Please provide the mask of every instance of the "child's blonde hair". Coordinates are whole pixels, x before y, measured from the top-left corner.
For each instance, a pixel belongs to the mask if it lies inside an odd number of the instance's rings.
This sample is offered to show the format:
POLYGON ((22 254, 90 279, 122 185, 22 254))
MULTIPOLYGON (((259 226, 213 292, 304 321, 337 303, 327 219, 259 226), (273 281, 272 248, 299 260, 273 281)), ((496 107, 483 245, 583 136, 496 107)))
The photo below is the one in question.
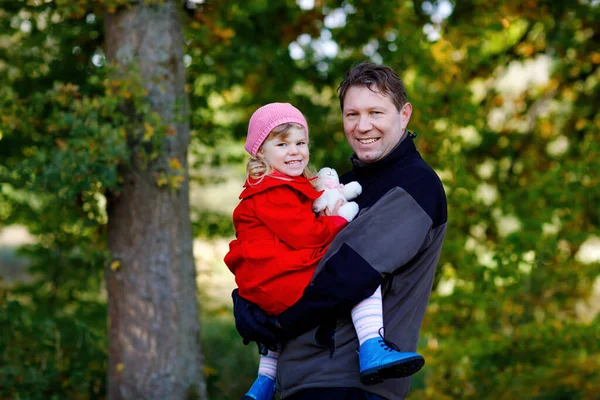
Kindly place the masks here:
MULTIPOLYGON (((257 184, 266 176, 272 173, 274 169, 262 155, 262 148, 265 142, 274 138, 279 137, 286 139, 293 130, 300 130, 306 134, 305 128, 301 124, 292 122, 290 123, 284 123, 273 128, 267 137, 262 143, 256 156, 250 156, 246 166, 246 175, 247 179, 250 184, 257 184)), ((311 166, 307 165, 300 176, 308 179, 312 178, 317 174, 311 166)))

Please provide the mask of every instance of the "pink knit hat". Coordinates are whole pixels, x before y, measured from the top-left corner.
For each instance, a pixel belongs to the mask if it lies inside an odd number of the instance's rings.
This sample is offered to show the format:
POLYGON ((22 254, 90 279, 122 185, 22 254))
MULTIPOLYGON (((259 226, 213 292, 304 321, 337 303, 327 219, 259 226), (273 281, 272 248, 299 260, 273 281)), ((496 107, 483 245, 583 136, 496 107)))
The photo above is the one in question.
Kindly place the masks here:
POLYGON ((308 128, 306 120, 301 112, 289 103, 271 103, 257 109, 250 119, 248 129, 247 140, 246 138, 245 148, 252 156, 256 156, 261 146, 272 130, 278 126, 287 123, 298 123, 304 127, 308 139, 308 128))

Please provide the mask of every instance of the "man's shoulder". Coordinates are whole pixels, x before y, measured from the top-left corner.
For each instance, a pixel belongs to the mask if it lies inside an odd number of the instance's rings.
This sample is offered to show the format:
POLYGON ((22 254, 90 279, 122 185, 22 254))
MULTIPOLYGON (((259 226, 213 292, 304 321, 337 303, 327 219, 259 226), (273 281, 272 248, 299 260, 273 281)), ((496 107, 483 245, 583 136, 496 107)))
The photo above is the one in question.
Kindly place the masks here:
POLYGON ((439 189, 442 188, 441 179, 434 169, 425 161, 420 157, 415 157, 411 162, 407 163, 400 174, 399 174, 402 181, 407 185, 413 184, 420 181, 420 187, 428 186, 439 189))
POLYGON ((434 222, 434 226, 438 226, 445 223, 447 219, 447 201, 444 188, 440 178, 433 168, 419 157, 406 164, 402 170, 397 175, 397 186, 403 189, 412 196, 422 209, 431 217, 434 222))

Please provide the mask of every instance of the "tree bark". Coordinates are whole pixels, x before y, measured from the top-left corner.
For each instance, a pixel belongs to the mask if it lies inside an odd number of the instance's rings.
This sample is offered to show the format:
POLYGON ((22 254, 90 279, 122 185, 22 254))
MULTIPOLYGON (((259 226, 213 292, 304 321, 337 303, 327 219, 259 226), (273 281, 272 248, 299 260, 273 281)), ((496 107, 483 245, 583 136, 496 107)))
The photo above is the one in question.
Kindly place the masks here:
POLYGON ((203 360, 201 352, 193 245, 190 217, 187 155, 189 140, 189 103, 185 89, 186 75, 183 59, 183 33, 176 2, 166 1, 161 5, 147 5, 141 2, 105 16, 106 54, 109 61, 115 62, 123 72, 134 63, 138 68, 148 91, 147 100, 153 109, 177 131, 164 139, 164 151, 150 166, 142 167, 135 156, 138 149, 132 147, 131 165, 122 170, 122 191, 109 202, 107 240, 112 259, 120 262, 120 269, 106 268, 109 316, 108 398, 112 400, 125 399, 207 399, 203 374, 203 360), (178 190, 157 186, 152 166, 165 165, 174 158, 178 159, 185 171, 185 179, 178 190))

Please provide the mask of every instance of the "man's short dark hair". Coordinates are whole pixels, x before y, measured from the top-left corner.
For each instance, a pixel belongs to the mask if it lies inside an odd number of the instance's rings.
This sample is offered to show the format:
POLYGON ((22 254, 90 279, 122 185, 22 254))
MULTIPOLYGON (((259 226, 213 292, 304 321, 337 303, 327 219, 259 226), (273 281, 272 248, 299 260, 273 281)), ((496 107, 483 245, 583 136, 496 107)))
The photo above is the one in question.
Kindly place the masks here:
POLYGON ((346 73, 343 80, 337 89, 342 111, 344 106, 344 99, 348 89, 354 86, 363 86, 373 91, 390 97, 399 112, 407 101, 406 89, 403 82, 397 73, 392 69, 386 66, 376 64, 370 61, 366 61, 354 65, 346 73))

